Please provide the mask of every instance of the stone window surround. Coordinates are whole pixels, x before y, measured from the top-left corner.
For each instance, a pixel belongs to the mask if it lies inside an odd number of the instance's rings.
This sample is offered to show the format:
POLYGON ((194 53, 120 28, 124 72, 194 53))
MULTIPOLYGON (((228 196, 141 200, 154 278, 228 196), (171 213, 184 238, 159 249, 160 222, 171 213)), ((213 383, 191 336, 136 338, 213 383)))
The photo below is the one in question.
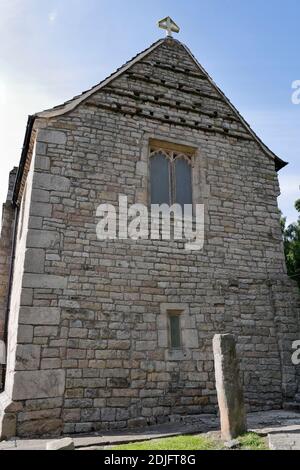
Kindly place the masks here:
POLYGON ((185 303, 160 303, 160 313, 157 318, 158 340, 158 347, 165 349, 166 360, 186 360, 190 355, 190 350, 199 348, 199 342, 197 329, 192 317, 191 317, 189 305, 185 303), (181 349, 173 349, 170 347, 169 324, 169 314, 172 312, 176 312, 180 314, 181 318, 180 324, 181 332, 181 349))
POLYGON ((183 345, 182 334, 182 318, 183 310, 176 310, 172 309, 167 311, 168 327, 168 333, 169 349, 175 350, 175 349, 179 350, 182 349, 183 345), (171 319, 175 317, 179 317, 179 346, 172 346, 172 338, 171 323, 171 319))
MULTIPOLYGON (((192 201, 194 200, 193 195, 193 166, 194 152, 190 152, 181 147, 174 145, 169 144, 163 145, 166 143, 158 141, 153 142, 149 141, 149 180, 148 187, 151 188, 151 175, 150 166, 151 158, 156 155, 162 154, 169 162, 169 198, 172 204, 176 203, 173 199, 175 195, 175 180, 176 178, 175 173, 175 169, 173 165, 177 159, 183 159, 188 162, 191 169, 191 183, 192 201), (179 147, 177 151, 175 147, 179 147)), ((149 189, 149 201, 151 201, 151 192, 149 189)))
POLYGON ((180 140, 176 138, 170 138, 169 135, 145 133, 141 143, 141 157, 136 166, 136 174, 142 177, 142 187, 136 191, 136 202, 149 206, 151 203, 149 185, 150 187, 150 149, 156 146, 183 153, 191 157, 192 175, 192 183, 193 205, 198 204, 205 204, 205 214, 208 216, 207 210, 208 206, 207 202, 210 194, 209 186, 206 181, 206 159, 205 150, 200 147, 199 142, 180 140))
POLYGON ((147 188, 147 204, 149 208, 151 206, 150 175, 150 164, 151 156, 156 152, 162 151, 166 157, 168 154, 171 161, 170 154, 177 153, 184 157, 188 161, 191 166, 192 190, 192 200, 194 205, 194 192, 195 186, 193 177, 195 164, 195 156, 197 149, 188 145, 184 144, 179 144, 178 142, 163 140, 156 138, 151 138, 151 136, 148 140, 147 149, 147 171, 148 175, 147 188))

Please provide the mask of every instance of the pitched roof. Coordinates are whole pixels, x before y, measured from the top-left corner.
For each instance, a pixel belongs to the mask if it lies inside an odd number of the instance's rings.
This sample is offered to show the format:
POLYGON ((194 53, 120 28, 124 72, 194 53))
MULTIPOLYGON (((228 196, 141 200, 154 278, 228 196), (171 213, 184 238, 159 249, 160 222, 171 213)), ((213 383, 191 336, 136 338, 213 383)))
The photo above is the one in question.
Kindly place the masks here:
POLYGON ((278 171, 287 164, 269 149, 257 135, 235 107, 216 84, 207 72, 197 60, 188 47, 177 40, 173 38, 164 38, 159 40, 127 62, 104 80, 95 86, 61 105, 45 111, 36 114, 35 116, 41 118, 49 118, 58 116, 64 114, 73 110, 81 103, 92 95, 100 90, 109 83, 153 51, 161 45, 165 41, 171 40, 176 42, 183 47, 199 69, 206 77, 215 90, 221 95, 222 99, 226 102, 233 112, 265 153, 273 159, 275 160, 276 168, 278 171))
POLYGON ((165 41, 165 38, 159 40, 154 43, 149 47, 143 51, 139 53, 131 59, 105 79, 90 89, 75 97, 61 105, 55 107, 38 113, 34 116, 41 118, 49 118, 59 116, 71 111, 88 98, 95 93, 96 93, 131 67, 153 51, 161 44, 165 41))
POLYGON ((257 135, 235 107, 216 84, 207 72, 197 60, 188 47, 174 38, 167 37, 159 40, 124 64, 108 77, 92 88, 58 106, 52 108, 35 114, 33 116, 29 116, 20 164, 15 187, 15 193, 24 169, 24 159, 26 160, 28 145, 34 122, 36 118, 42 118, 49 119, 63 115, 73 110, 92 95, 100 90, 123 73, 156 49, 166 41, 175 41, 188 52, 187 53, 199 69, 206 77, 212 86, 231 109, 244 127, 252 136, 264 153, 275 161, 275 167, 277 172, 288 164, 277 156, 274 152, 269 149, 257 135))

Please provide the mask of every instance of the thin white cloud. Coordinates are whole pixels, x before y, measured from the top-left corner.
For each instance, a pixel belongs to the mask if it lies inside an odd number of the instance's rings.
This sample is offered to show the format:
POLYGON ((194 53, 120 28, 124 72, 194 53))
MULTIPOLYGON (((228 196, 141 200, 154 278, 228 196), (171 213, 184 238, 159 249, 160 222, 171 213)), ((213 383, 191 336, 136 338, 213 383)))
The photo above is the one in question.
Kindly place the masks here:
POLYGON ((48 18, 49 23, 54 23, 56 21, 58 14, 57 10, 55 10, 57 9, 53 10, 49 13, 48 18))

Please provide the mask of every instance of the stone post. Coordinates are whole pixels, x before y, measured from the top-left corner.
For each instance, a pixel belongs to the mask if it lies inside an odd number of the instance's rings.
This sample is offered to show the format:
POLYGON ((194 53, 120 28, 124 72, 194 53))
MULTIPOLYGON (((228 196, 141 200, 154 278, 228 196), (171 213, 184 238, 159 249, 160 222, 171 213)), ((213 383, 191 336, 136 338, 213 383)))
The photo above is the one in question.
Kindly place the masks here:
POLYGON ((247 431, 246 416, 244 404, 244 400, 243 391, 240 379, 238 358, 236 352, 235 339, 233 335, 227 334, 216 334, 213 339, 213 347, 215 367, 215 371, 216 385, 220 414, 222 438, 227 441, 233 439, 247 431))

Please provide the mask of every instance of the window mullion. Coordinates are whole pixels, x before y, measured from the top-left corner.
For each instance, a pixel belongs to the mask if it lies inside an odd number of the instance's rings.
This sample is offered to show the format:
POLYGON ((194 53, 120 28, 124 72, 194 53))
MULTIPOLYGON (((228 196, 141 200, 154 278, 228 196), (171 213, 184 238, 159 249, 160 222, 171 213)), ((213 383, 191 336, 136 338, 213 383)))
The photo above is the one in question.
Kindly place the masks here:
POLYGON ((176 181, 175 175, 175 171, 174 158, 173 151, 171 155, 172 157, 170 163, 171 182, 170 186, 171 190, 171 205, 173 205, 176 201, 176 188, 175 179, 176 181))

